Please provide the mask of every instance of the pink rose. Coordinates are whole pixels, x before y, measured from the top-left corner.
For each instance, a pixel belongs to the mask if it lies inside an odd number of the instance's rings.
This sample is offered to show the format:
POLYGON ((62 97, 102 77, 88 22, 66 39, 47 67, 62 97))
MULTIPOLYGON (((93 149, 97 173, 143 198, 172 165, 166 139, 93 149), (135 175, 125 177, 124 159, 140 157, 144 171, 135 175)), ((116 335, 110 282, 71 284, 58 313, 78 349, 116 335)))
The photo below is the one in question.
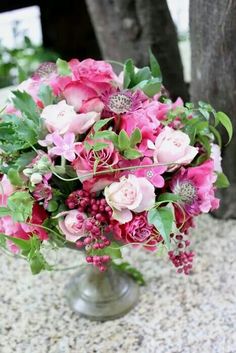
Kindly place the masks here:
POLYGON ((94 111, 99 113, 102 112, 104 105, 100 99, 99 99, 96 91, 88 86, 80 82, 76 81, 68 84, 65 88, 63 92, 63 94, 68 104, 73 106, 76 111, 77 112, 81 112, 85 113, 89 112, 94 111))
POLYGON ((211 147, 211 154, 210 158, 213 160, 214 164, 214 171, 221 173, 222 173, 222 168, 221 163, 222 159, 221 155, 221 151, 220 147, 216 144, 212 144, 211 147))
POLYGON ((156 250, 156 244, 162 240, 161 236, 157 234, 157 232, 153 225, 148 224, 147 218, 147 214, 148 213, 144 212, 139 214, 135 214, 131 221, 118 226, 120 228, 114 227, 115 233, 117 239, 126 243, 136 243, 145 244, 148 250, 156 250))
POLYGON ((65 100, 63 100, 56 104, 46 106, 41 113, 41 117, 44 119, 46 128, 50 132, 57 132, 60 134, 64 134, 67 132, 72 132, 76 134, 81 134, 86 132, 96 121, 100 119, 100 113, 95 112, 91 112, 83 114, 77 114, 74 109, 74 107, 67 104, 65 100))
POLYGON ((105 90, 110 88, 113 83, 117 78, 110 64, 104 61, 99 61, 91 59, 86 59, 80 62, 77 60, 72 60, 69 64, 72 71, 73 77, 74 80, 78 80, 84 83, 88 86, 92 88, 98 93, 100 93, 105 90))
POLYGON ((1 181, 0 182, 0 206, 6 206, 7 204, 7 199, 10 195, 14 193, 15 189, 15 188, 10 182, 7 176, 4 174, 1 181))
MULTIPOLYGON (((116 151, 112 142, 107 140, 97 140, 96 142, 106 143, 104 144, 108 145, 101 150, 95 153, 93 149, 87 150, 84 144, 80 142, 75 145, 75 151, 78 156, 75 161, 72 162, 73 166, 77 173, 77 175, 81 178, 81 182, 92 178, 92 176, 84 176, 89 173, 93 173, 95 162, 97 160, 96 172, 97 171, 107 170, 107 173, 109 173, 109 168, 114 166, 118 163, 119 159, 119 155, 117 151, 116 151)), ((91 140, 85 140, 89 143, 91 140)), ((94 143, 94 141, 91 141, 91 144, 94 143)))
POLYGON ((61 213, 56 216, 58 217, 65 216, 64 220, 59 220, 59 225, 60 229, 65 236, 66 240, 73 242, 75 242, 79 239, 85 236, 85 231, 83 221, 88 217, 83 213, 82 213, 77 210, 72 210, 70 211, 61 212, 61 213), (79 215, 80 219, 77 219, 79 215))
POLYGON ((179 165, 185 165, 190 163, 198 153, 198 149, 196 147, 190 146, 190 140, 189 136, 181 131, 173 129, 167 126, 161 131, 161 132, 156 139, 155 146, 151 141, 149 144, 149 148, 154 149, 154 153, 153 156, 156 163, 166 164, 167 163, 171 164, 178 163, 178 165, 174 166, 173 165, 168 168, 169 171, 172 171, 179 167, 179 165))
POLYGON ((113 212, 113 219, 117 220, 122 224, 131 221, 132 217, 132 211, 137 213, 142 212, 149 209, 154 206, 155 200, 155 192, 154 187, 147 179, 143 177, 139 178, 131 174, 127 176, 129 177, 122 176, 119 182, 114 182, 109 186, 105 188, 104 194, 108 205, 112 208, 113 212))

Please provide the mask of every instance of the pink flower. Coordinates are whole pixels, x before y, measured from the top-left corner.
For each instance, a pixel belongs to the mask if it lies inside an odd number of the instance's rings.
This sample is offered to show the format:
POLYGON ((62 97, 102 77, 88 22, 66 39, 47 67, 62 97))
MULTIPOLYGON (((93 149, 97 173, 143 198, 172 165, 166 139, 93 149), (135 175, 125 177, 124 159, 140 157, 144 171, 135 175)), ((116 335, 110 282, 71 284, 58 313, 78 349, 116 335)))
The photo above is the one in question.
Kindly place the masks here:
POLYGON ((15 188, 11 183, 7 176, 4 174, 0 182, 0 206, 6 206, 7 204, 7 200, 10 195, 14 193, 15 189, 15 188))
POLYGON ((69 161, 73 161, 76 157, 75 152, 75 143, 74 145, 75 140, 75 136, 73 133, 67 132, 63 137, 56 133, 51 134, 52 142, 52 143, 56 146, 49 149, 49 154, 52 155, 61 156, 65 158, 65 159, 69 161))
POLYGON ((139 168, 135 169, 133 173, 138 177, 144 177, 152 183, 155 187, 159 188, 163 187, 165 182, 163 177, 160 175, 163 174, 166 170, 167 168, 164 166, 157 166, 153 167, 154 161, 153 163, 152 159, 145 157, 139 164, 140 166, 149 165, 150 165, 150 167, 144 168, 139 168))
POLYGON ((113 175, 106 175, 104 176, 102 175, 91 178, 93 179, 85 180, 83 183, 83 189, 90 192, 90 193, 99 191, 104 190, 104 188, 112 183, 117 180, 118 182, 118 178, 114 175, 115 173, 111 174, 113 175))
POLYGON ((212 144, 211 147, 211 154, 210 158, 213 160, 214 164, 214 171, 219 172, 217 173, 222 173, 222 168, 221 163, 222 159, 221 155, 221 151, 220 147, 216 144, 212 144))
MULTIPOLYGON (((94 166, 96 162, 96 171, 108 170, 107 171, 109 174, 109 169, 117 164, 119 159, 119 155, 117 151, 116 151, 112 142, 107 140, 95 140, 98 142, 105 143, 107 146, 100 150, 95 153, 93 149, 87 150, 84 144, 80 142, 75 145, 75 151, 78 156, 74 162, 73 161, 73 166, 76 171, 78 176, 81 177, 81 181, 84 181, 88 179, 92 178, 92 176, 85 176, 85 175, 94 171, 94 166)), ((91 141, 92 145, 96 141, 91 141)), ((85 140, 89 143, 91 140, 85 140)))
POLYGON ((127 176, 129 177, 122 176, 119 182, 114 182, 109 186, 105 188, 104 194, 108 205, 112 208, 113 212, 113 219, 117 220, 122 224, 128 222, 132 219, 132 214, 131 210, 137 213, 142 212, 149 209, 154 206, 155 200, 155 191, 153 186, 147 179, 143 178, 139 178, 131 174, 127 176))
POLYGON ((180 164, 185 165, 190 163, 198 153, 198 149, 196 147, 190 146, 190 140, 189 136, 181 131, 177 131, 173 129, 166 126, 161 132, 156 139, 154 146, 152 142, 149 143, 149 147, 154 150, 154 161, 158 163, 164 163, 162 164, 168 163, 170 164, 169 171, 172 171, 179 167, 180 164), (171 166, 172 163, 177 163, 178 165, 171 166))
POLYGON ((124 224, 119 225, 119 228, 115 227, 115 234, 117 239, 126 243, 138 243, 147 245, 147 250, 155 250, 157 246, 155 246, 158 242, 162 240, 162 239, 157 233, 153 225, 149 225, 147 219, 147 212, 142 212, 142 213, 134 215, 131 221, 124 224))
POLYGON ((65 236, 66 240, 73 242, 75 242, 81 238, 85 236, 84 220, 88 217, 83 213, 82 213, 77 210, 71 210, 69 211, 62 212, 56 216, 59 217, 65 216, 64 220, 59 220, 59 225, 60 229, 65 236))
POLYGON ((22 223, 21 222, 21 226, 22 230, 30 236, 33 234, 36 234, 40 240, 48 240, 48 235, 47 233, 41 226, 47 217, 47 213, 44 208, 37 203, 34 203, 32 212, 32 216, 30 220, 28 221, 32 224, 22 223))
POLYGON ((179 195, 181 198, 181 204, 184 209, 188 215, 195 216, 201 213, 206 213, 219 207, 219 199, 215 198, 214 191, 214 184, 217 178, 214 172, 214 164, 212 160, 208 160, 201 165, 200 166, 187 168, 188 169, 182 168, 174 177, 170 183, 170 187, 173 193, 179 195))
POLYGON ((140 106, 141 103, 144 98, 144 95, 140 92, 142 91, 137 91, 133 92, 129 90, 110 89, 109 91, 105 91, 102 95, 101 98, 105 105, 105 115, 107 116, 111 116, 115 113, 116 114, 122 114, 127 112, 131 112, 137 110, 140 106))
POLYGON ((96 121, 100 119, 100 113, 94 112, 79 114, 76 113, 73 106, 68 105, 65 100, 63 100, 56 104, 46 106, 43 110, 41 114, 42 119, 44 119, 45 125, 48 131, 52 133, 53 132, 57 132, 60 134, 64 134, 67 132, 72 132, 75 134, 81 134, 86 132, 96 121))
POLYGON ((78 81, 76 81, 68 84, 65 88, 63 92, 63 94, 68 104, 73 106, 77 113, 78 112, 89 112, 94 111, 100 113, 103 109, 104 105, 98 97, 97 92, 93 89, 78 81))
POLYGON ((33 192, 33 196, 36 201, 44 201, 44 208, 47 208, 49 200, 53 199, 52 198, 52 189, 50 185, 48 183, 46 179, 44 179, 42 183, 37 184, 33 192))

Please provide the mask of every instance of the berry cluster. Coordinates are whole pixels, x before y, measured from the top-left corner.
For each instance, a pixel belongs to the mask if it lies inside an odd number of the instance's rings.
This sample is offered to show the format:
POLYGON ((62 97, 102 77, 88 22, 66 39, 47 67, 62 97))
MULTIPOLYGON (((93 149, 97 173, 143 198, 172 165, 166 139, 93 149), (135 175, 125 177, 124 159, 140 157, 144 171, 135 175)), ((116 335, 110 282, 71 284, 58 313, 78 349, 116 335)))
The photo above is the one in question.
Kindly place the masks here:
MULTIPOLYGON (((73 209, 77 208, 79 212, 88 214, 88 218, 84 219, 83 214, 78 214, 77 218, 78 220, 77 228, 79 229, 84 228, 85 236, 84 238, 77 241, 75 245, 79 248, 85 247, 88 253, 94 250, 100 250, 110 245, 110 241, 106 235, 111 232, 112 228, 110 223, 112 212, 105 199, 103 198, 98 199, 95 193, 90 193, 83 190, 79 190, 74 192, 69 195, 66 201, 68 208, 73 209)), ((100 271, 105 271, 106 267, 105 265, 110 261, 110 257, 107 255, 97 255, 93 256, 86 256, 86 262, 90 263, 99 268, 100 271)))
POLYGON ((176 250, 174 251, 169 251, 168 256, 169 254, 169 258, 173 264, 177 269, 178 274, 179 273, 183 273, 187 275, 189 274, 192 268, 192 264, 194 256, 194 255, 193 251, 186 251, 185 249, 190 245, 190 241, 189 240, 185 240, 183 239, 183 235, 177 235, 175 236, 176 244, 176 250))

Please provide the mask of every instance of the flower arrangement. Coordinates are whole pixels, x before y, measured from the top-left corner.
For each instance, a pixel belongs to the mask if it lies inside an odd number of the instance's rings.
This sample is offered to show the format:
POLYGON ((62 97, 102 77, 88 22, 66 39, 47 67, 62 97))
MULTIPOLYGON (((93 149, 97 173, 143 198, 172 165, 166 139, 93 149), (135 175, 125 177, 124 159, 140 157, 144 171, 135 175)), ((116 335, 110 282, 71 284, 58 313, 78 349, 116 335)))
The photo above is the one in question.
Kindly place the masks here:
POLYGON ((55 267, 47 263, 42 251, 46 243, 53 248, 67 246, 85 250, 86 262, 104 272, 108 265, 122 256, 121 251, 123 246, 141 246, 150 251, 165 252, 179 273, 189 274, 194 254, 190 249, 189 229, 194 226, 194 218, 202 213, 207 213, 219 207, 219 199, 215 197, 216 188, 229 186, 221 167, 221 136, 217 129, 222 124, 231 140, 232 136, 231 120, 222 112, 217 112, 208 104, 201 102, 196 106, 190 102, 184 105, 181 99, 173 103, 162 85, 162 77, 158 63, 150 51, 150 67, 136 68, 130 58, 124 64, 118 77, 109 62, 89 59, 81 61, 74 59, 68 62, 58 59, 56 63, 43 63, 32 77, 22 82, 12 94, 6 107, 0 113, 0 188, 0 245, 14 253, 19 253, 29 261, 33 274, 38 273, 42 270, 51 270, 55 267))

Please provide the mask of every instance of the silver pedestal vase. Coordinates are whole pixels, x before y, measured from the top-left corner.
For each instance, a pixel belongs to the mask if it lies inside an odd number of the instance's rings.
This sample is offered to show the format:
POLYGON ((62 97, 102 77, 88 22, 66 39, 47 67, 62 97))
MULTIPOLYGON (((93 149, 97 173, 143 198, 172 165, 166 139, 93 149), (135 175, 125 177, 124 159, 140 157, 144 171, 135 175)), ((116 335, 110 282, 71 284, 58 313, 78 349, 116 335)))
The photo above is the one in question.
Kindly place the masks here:
POLYGON ((138 300, 139 294, 139 286, 133 279, 124 273, 110 266, 108 268, 105 272, 100 272, 97 268, 92 265, 87 265, 81 269, 78 273, 74 275, 66 287, 66 297, 70 307, 74 311, 91 320, 105 321, 115 319, 121 317, 131 310, 134 307, 138 300))

